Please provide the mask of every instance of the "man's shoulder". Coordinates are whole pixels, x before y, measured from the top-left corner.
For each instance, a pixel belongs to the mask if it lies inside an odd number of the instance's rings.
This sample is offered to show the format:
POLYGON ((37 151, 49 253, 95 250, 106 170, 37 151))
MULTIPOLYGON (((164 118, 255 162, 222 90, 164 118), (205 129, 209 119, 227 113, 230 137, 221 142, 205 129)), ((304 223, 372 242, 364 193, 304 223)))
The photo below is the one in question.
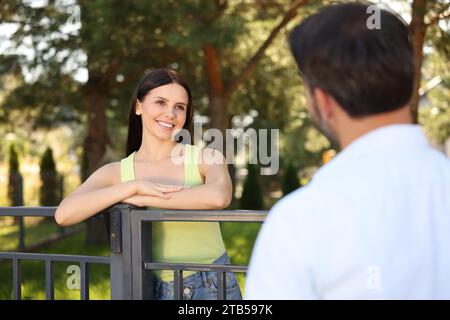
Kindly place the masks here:
POLYGON ((276 220, 281 218, 283 221, 287 221, 300 218, 301 216, 303 220, 306 216, 311 215, 314 207, 314 203, 316 199, 314 188, 310 186, 304 186, 292 192, 284 197, 276 203, 270 211, 270 215, 272 220, 276 220))
POLYGON ((310 200, 308 196, 312 194, 314 191, 312 190, 310 185, 306 185, 295 190, 285 196, 276 203, 276 206, 290 206, 300 201, 302 202, 310 200))

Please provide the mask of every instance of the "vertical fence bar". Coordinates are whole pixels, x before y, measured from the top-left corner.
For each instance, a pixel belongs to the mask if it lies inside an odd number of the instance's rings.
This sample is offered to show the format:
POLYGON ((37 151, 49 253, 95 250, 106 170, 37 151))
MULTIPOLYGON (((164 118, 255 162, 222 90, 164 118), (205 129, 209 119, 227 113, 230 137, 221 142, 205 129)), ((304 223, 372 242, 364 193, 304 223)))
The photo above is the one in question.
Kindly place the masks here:
POLYGON ((81 274, 81 300, 89 300, 89 264, 86 262, 82 261, 80 264, 81 274))
POLYGON ((64 227, 60 226, 59 228, 59 232, 60 236, 64 236, 66 233, 66 229, 64 227))
POLYGON ((45 273, 46 293, 46 300, 54 300, 54 278, 53 265, 53 261, 49 260, 45 260, 45 273))
POLYGON ((132 264, 133 272, 132 270, 133 288, 133 299, 142 300, 149 300, 153 298, 153 285, 152 270, 145 269, 145 262, 150 262, 152 254, 152 224, 149 222, 142 222, 138 214, 132 214, 131 218, 132 248, 132 264))
POLYGON ((22 299, 21 294, 21 267, 20 260, 18 259, 14 259, 12 260, 13 270, 13 299, 16 300, 20 300, 22 299))
POLYGON ((25 217, 21 216, 18 218, 19 224, 19 250, 21 251, 25 250, 25 233, 24 218, 25 217))
POLYGON ((226 272, 219 271, 217 272, 218 284, 218 300, 225 300, 226 298, 226 272))
POLYGON ((174 271, 174 300, 183 300, 183 279, 182 275, 183 271, 179 269, 175 270, 174 271))

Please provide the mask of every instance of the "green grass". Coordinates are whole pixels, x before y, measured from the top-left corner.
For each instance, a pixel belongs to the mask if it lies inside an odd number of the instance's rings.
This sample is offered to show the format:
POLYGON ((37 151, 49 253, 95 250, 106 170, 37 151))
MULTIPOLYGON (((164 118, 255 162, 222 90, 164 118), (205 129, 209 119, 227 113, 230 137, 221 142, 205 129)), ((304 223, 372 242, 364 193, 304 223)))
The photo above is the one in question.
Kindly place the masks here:
MULTIPOLYGON (((45 266, 44 262, 36 261, 22 261, 22 298, 27 299, 38 300, 45 299, 45 266)), ((50 253, 69 254, 109 256, 109 249, 105 246, 85 246, 85 231, 81 232, 61 240, 47 248, 39 251, 42 253, 50 253)), ((80 299, 80 290, 66 284, 74 284, 71 280, 74 278, 72 273, 68 273, 70 265, 79 265, 76 263, 54 262, 55 299, 80 299)), ((109 265, 90 265, 89 275, 90 277, 90 299, 109 299, 110 295, 109 286, 109 265)), ((12 299, 12 268, 10 262, 0 264, 0 299, 12 299)))
MULTIPOLYGON (((241 265, 248 265, 255 240, 260 228, 261 223, 235 222, 227 222, 221 224, 221 228, 224 242, 232 264, 241 265)), ((237 279, 243 296, 245 293, 245 274, 237 273, 237 279)))
MULTIPOLYGON (((36 220, 36 218, 25 218, 25 246, 31 244, 35 244, 45 240, 49 235, 54 234, 59 232, 60 228, 54 223, 49 223, 42 221, 36 220)), ((3 223, 0 227, 0 251, 14 251, 18 250, 19 240, 19 226, 16 224, 9 224, 3 223)))
MULTIPOLYGON (((228 222, 221 225, 224 241, 232 264, 244 265, 248 264, 253 244, 260 227, 261 223, 244 223, 228 222)), ((44 262, 28 261, 22 261, 22 299, 45 300, 45 267, 44 262)), ((74 254, 80 255, 109 256, 109 249, 105 246, 85 246, 85 230, 76 234, 61 240, 47 248, 40 251, 42 253, 74 254)), ((69 289, 68 284, 73 277, 71 273, 67 273, 70 265, 78 265, 74 263, 56 262, 54 265, 55 299, 72 300, 80 299, 80 289, 69 289)), ((110 296, 109 265, 91 265, 89 270, 90 284, 90 299, 108 300, 110 296)), ((0 299, 12 299, 12 268, 10 262, 2 262, 0 266, 0 299)), ((47 232, 48 225, 42 224, 36 227, 36 236, 47 232), (38 231, 39 227, 43 229, 38 231)), ((237 274, 238 279, 243 295, 245 286, 245 274, 237 274)), ((30 236, 34 234, 27 230, 30 236)), ((0 237, 2 243, 4 238, 0 237)), ((0 251, 4 251, 3 247, 0 251)))

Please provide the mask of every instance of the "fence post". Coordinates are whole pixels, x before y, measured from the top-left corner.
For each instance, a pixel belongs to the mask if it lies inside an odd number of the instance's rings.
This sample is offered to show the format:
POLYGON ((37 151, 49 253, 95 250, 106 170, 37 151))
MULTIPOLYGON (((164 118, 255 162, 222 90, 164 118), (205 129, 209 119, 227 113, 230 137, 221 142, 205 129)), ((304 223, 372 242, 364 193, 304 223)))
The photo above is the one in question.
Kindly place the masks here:
MULTIPOLYGON (((141 221, 141 218, 136 214, 131 217, 131 228, 133 236, 132 247, 132 262, 133 300, 153 300, 153 283, 152 270, 145 269, 145 262, 150 262, 152 255, 152 223, 141 221)), ((144 209, 143 207, 138 209, 144 209)))
POLYGON ((111 300, 132 300, 132 244, 131 221, 131 211, 139 207, 124 203, 119 203, 105 210, 103 214, 109 237, 110 251, 110 286, 111 300))

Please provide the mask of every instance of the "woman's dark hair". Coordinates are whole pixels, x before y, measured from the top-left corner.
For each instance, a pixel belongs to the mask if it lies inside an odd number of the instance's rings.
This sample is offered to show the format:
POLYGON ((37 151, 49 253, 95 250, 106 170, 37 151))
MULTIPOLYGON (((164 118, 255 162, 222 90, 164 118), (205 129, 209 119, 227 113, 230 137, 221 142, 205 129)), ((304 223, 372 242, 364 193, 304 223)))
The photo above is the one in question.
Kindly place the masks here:
POLYGON ((132 153, 140 148, 142 140, 142 131, 143 131, 141 114, 140 116, 135 113, 135 109, 137 100, 142 102, 147 94, 152 90, 158 87, 173 83, 179 84, 181 86, 186 90, 188 97, 187 114, 185 123, 183 128, 191 132, 191 127, 193 115, 193 108, 191 91, 187 84, 174 70, 168 69, 156 69, 145 75, 139 82, 137 87, 132 96, 129 117, 128 136, 126 150, 126 156, 128 156, 132 153))
POLYGON ((331 5, 326 7, 317 13, 308 17, 290 33, 289 40, 291 50, 306 84, 309 89, 320 88, 333 97, 349 115, 356 118, 395 110, 407 104, 413 92, 414 70, 414 61, 413 50, 406 23, 393 13, 379 8, 379 29, 369 27, 369 19, 372 15, 373 4, 366 3, 345 3, 331 5))

